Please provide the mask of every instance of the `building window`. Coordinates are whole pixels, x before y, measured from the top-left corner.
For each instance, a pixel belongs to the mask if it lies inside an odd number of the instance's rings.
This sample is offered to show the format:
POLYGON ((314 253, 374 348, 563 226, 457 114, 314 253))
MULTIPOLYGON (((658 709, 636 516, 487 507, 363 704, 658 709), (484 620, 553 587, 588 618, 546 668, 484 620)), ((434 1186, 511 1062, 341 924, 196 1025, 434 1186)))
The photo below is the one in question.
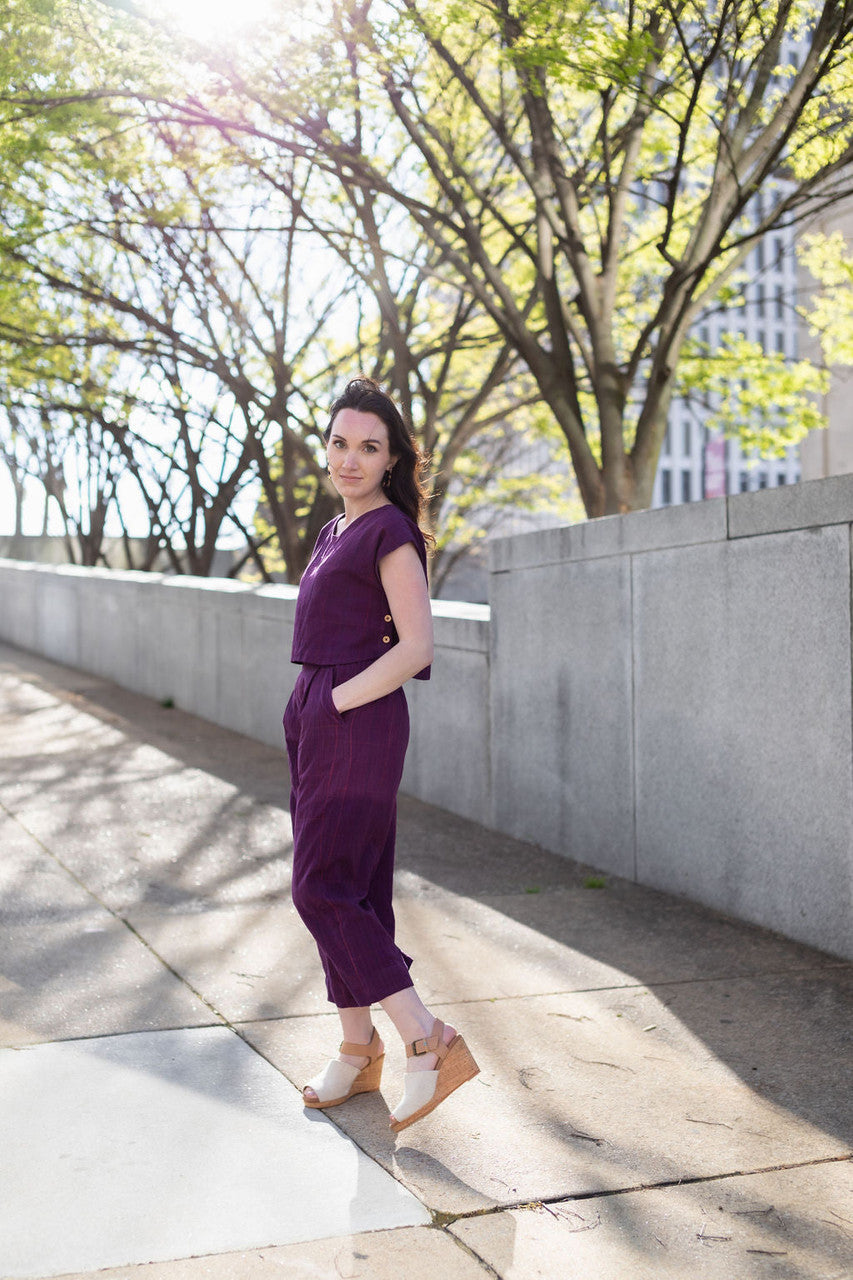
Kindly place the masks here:
POLYGON ((741 494, 749 491, 749 477, 747 472, 741 470, 739 477, 739 486, 741 494))
POLYGON ((782 486, 787 483, 786 476, 780 473, 776 478, 776 482, 777 486, 782 486))
POLYGON ((682 425, 683 454, 686 458, 691 456, 692 438, 691 423, 689 419, 684 419, 682 425))
POLYGON ((665 506, 671 505, 672 501, 671 471, 665 467, 661 472, 661 503, 665 506))
POLYGON ((768 486, 768 477, 766 472, 760 472, 758 478, 758 489, 766 489, 768 486))
POLYGON ((690 470, 682 470, 681 475, 681 501, 688 504, 692 499, 692 478, 690 470))
POLYGON ((775 289, 776 316, 777 320, 783 320, 785 315, 784 300, 784 293, 782 285, 777 285, 775 289))

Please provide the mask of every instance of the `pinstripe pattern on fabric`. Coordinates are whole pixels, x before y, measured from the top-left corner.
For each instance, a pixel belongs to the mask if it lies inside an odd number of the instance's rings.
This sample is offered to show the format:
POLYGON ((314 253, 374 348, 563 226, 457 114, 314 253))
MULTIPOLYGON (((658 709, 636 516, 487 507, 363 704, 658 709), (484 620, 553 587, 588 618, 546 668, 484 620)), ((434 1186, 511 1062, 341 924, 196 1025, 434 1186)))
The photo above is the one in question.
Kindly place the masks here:
POLYGON ((364 661, 333 666, 304 665, 285 714, 284 725, 291 770, 291 813, 294 835, 292 894, 294 905, 316 942, 325 973, 328 998, 339 1007, 364 1007, 411 985, 410 958, 396 946, 392 898, 397 796, 409 734, 408 710, 402 689, 342 714, 335 709, 331 689, 370 664, 364 661))

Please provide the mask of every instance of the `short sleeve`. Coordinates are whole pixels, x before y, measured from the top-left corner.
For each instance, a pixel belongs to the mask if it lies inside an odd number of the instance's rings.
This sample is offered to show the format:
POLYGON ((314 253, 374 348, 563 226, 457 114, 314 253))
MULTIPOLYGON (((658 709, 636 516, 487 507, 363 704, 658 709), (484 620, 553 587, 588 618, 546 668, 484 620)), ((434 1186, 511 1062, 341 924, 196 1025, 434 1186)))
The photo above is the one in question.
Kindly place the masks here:
POLYGON ((424 537, 417 525, 397 508, 395 514, 399 517, 390 519, 382 524, 376 541, 375 560, 375 568, 378 577, 380 560, 407 543, 411 542, 418 553, 425 577, 428 581, 426 547, 424 537))

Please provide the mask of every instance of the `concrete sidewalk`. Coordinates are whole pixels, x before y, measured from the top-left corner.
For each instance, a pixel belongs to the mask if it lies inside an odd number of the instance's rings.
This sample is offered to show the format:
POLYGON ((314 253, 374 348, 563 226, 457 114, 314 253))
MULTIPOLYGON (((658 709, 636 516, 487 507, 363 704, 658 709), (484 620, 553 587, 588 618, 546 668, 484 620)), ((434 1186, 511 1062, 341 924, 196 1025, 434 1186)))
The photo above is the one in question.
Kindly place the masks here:
POLYGON ((381 1013, 376 1022, 390 1043, 383 1090, 324 1114, 303 1110, 297 1086, 317 1070, 338 1040, 313 947, 289 905, 287 785, 283 755, 93 678, 3 646, 0 650, 2 721, 0 793, 0 1277, 100 1276, 114 1280, 265 1280, 270 1277, 438 1279, 727 1280, 846 1280, 853 1271, 853 1094, 851 1028, 853 965, 613 877, 601 888, 590 870, 404 798, 399 823, 399 932, 425 999, 464 1032, 483 1071, 431 1117, 394 1139, 386 1124, 404 1066, 381 1013))

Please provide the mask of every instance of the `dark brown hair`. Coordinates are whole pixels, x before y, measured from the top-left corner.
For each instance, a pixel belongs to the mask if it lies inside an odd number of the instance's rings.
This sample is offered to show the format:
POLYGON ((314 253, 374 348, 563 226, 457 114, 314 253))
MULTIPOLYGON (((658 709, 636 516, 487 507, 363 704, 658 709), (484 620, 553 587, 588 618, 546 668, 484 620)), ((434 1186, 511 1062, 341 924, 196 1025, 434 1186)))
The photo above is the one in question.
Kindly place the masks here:
MULTIPOLYGON (((373 379, 361 375, 350 381, 331 407, 329 424, 323 437, 328 444, 335 416, 342 410, 349 408, 359 412, 374 414, 386 425, 390 452, 397 457, 387 484, 383 483, 383 493, 419 526, 424 516, 427 494, 423 479, 427 460, 396 404, 373 379)), ((431 536, 425 533, 428 542, 432 542, 431 536)))

